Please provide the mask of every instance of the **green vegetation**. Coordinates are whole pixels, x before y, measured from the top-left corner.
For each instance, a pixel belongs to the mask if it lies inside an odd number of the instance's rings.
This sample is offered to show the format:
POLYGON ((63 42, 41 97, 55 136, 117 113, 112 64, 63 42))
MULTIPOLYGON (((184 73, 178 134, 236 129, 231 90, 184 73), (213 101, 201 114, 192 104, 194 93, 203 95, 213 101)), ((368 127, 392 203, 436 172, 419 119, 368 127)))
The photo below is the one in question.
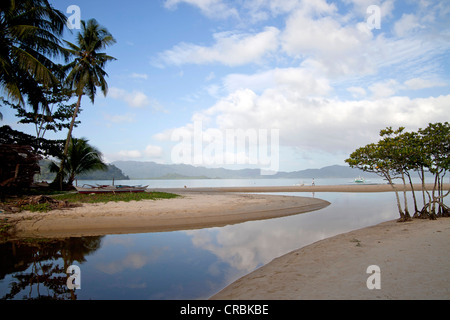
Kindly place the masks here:
POLYGON ((51 210, 53 210, 52 209, 49 203, 40 203, 38 204, 30 204, 21 206, 21 210, 24 210, 34 212, 47 212, 51 210))
POLYGON ((0 219, 0 237, 7 234, 9 229, 12 228, 13 225, 9 223, 8 224, 8 219, 0 219))
MULTIPOLYGON (((394 179, 401 179, 403 186, 410 185, 413 192, 414 210, 413 217, 436 219, 437 216, 449 216, 449 208, 442 201, 450 192, 443 189, 444 177, 450 169, 450 129, 449 122, 429 124, 427 128, 420 129, 416 132, 404 132, 404 127, 394 130, 390 127, 380 131, 381 140, 377 143, 371 143, 354 151, 346 161, 351 167, 355 167, 368 172, 373 172, 387 180, 390 185, 394 186, 394 179), (422 183, 422 193, 423 207, 419 210, 411 175, 417 173, 422 183), (425 187, 425 172, 433 174, 433 187, 430 193, 425 187)), ((400 216, 400 221, 407 221, 412 218, 408 206, 406 187, 402 189, 394 188, 398 209, 400 216), (403 207, 402 205, 399 192, 403 191, 403 207)))
MULTIPOLYGON (((37 137, 32 137, 5 126, 1 129, 0 143, 6 145, 18 145, 22 147, 30 147, 36 156, 33 160, 37 163, 41 156, 46 157, 51 156, 61 159, 53 186, 63 191, 63 179, 67 176, 69 190, 75 174, 80 174, 66 165, 66 160, 72 138, 72 131, 80 122, 76 119, 81 110, 81 98, 87 94, 93 104, 98 87, 106 96, 107 88, 105 67, 108 61, 117 60, 101 51, 116 42, 111 34, 94 19, 81 22, 81 30, 77 36, 75 44, 63 40, 67 18, 64 13, 56 9, 46 0, 3 0, 0 5, 0 91, 4 92, 6 96, 0 96, 0 103, 15 110, 20 123, 34 125, 37 137), (63 141, 54 141, 43 139, 46 131, 57 131, 68 129, 67 138, 63 141)), ((18 181, 26 181, 35 173, 28 170, 26 178, 20 177, 24 173, 1 170, 0 193, 14 189, 16 193, 29 186, 18 181)), ((9 161, 9 166, 14 167, 21 164, 16 152, 1 151, 0 157, 8 156, 13 162, 9 161)), ((7 146, 2 150, 9 150, 7 146)))
MULTIPOLYGON (((60 45, 60 38, 63 34, 65 24, 67 19, 64 14, 51 6, 47 0, 29 0, 25 1, 3 0, 0 7, 0 85, 5 91, 10 99, 24 104, 26 95, 29 100, 33 100, 41 95, 43 87, 49 88, 59 83, 58 65, 50 59, 64 54, 64 50, 60 45)), ((31 103, 35 112, 39 104, 31 103)))
POLYGON ((96 194, 87 194, 71 193, 60 195, 54 196, 55 199, 61 201, 67 201, 71 203, 104 203, 112 201, 115 202, 121 202, 119 201, 128 202, 133 201, 148 200, 171 199, 179 197, 179 195, 169 193, 157 192, 142 192, 138 193, 118 193, 114 194, 110 193, 96 194))
MULTIPOLYGON (((63 170, 64 176, 67 176, 67 184, 72 185, 77 175, 91 171, 102 170, 107 170, 107 165, 102 160, 102 153, 97 149, 89 144, 87 139, 81 138, 82 139, 73 138, 70 143, 63 170)), ((60 168, 54 161, 50 165, 50 171, 55 173, 59 172, 60 168)))
MULTIPOLYGON (((173 199, 181 196, 175 194, 160 192, 122 193, 84 194, 80 194, 76 192, 60 192, 59 194, 47 195, 30 195, 19 198, 12 198, 2 203, 0 207, 1 211, 10 212, 19 212, 24 210, 34 212, 48 212, 56 209, 71 208, 76 207, 84 203, 96 203, 119 202, 125 202, 147 200, 173 199)), ((0 227, 4 225, 7 221, 3 221, 3 223, 0 223, 0 227)))
POLYGON ((64 82, 69 88, 73 90, 78 99, 68 131, 65 147, 61 159, 60 167, 54 182, 55 184, 59 184, 61 191, 63 184, 63 177, 65 168, 65 164, 72 135, 74 124, 80 108, 83 95, 87 94, 93 104, 94 103, 97 87, 99 87, 106 97, 108 87, 105 78, 107 74, 104 70, 106 63, 116 59, 100 51, 115 43, 116 41, 106 28, 99 25, 95 19, 91 19, 87 22, 81 21, 82 30, 78 34, 77 45, 64 41, 69 47, 66 51, 74 60, 62 68, 64 73, 69 72, 64 82))

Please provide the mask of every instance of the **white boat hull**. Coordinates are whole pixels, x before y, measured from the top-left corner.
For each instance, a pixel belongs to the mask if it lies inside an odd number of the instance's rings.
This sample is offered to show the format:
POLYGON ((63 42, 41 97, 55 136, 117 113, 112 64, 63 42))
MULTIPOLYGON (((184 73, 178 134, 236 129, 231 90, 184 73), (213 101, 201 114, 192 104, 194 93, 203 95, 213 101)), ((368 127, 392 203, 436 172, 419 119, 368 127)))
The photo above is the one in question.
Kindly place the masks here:
POLYGON ((115 186, 103 185, 99 185, 97 186, 90 186, 76 187, 77 191, 81 194, 104 193, 132 193, 145 192, 148 186, 121 186, 123 185, 115 186))

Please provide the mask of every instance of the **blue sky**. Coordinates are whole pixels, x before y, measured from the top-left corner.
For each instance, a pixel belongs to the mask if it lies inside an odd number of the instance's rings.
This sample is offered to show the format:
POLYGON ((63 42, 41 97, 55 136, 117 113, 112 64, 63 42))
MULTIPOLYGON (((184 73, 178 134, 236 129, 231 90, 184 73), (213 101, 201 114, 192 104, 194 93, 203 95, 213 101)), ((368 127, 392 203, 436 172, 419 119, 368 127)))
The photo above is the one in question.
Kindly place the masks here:
MULTIPOLYGON (((279 130, 279 171, 292 171, 344 163, 344 159, 357 147, 377 141, 379 130, 389 126, 404 126, 411 131, 426 126, 429 122, 450 121, 450 5, 449 1, 349 0, 338 1, 266 0, 213 0, 91 1, 59 0, 52 3, 63 12, 72 4, 80 7, 82 20, 94 18, 111 32, 118 42, 106 51, 118 60, 107 65, 109 91, 106 98, 99 94, 93 106, 85 96, 82 102, 81 125, 74 130, 74 137, 85 137, 102 151, 107 161, 124 160, 153 161, 164 163, 174 163, 172 151, 179 141, 174 139, 174 132, 193 134, 196 121, 201 120, 205 146, 214 133, 224 133, 228 130, 279 130), (367 22, 376 15, 366 10, 372 5, 380 9, 380 28, 373 28, 367 22)), ((10 110, 3 109, 3 123, 33 134, 33 126, 18 125, 10 110)), ((196 164, 237 168, 259 166, 235 161, 217 163, 205 161, 196 164)), ((65 132, 56 135, 48 133, 46 138, 64 138, 65 132)))

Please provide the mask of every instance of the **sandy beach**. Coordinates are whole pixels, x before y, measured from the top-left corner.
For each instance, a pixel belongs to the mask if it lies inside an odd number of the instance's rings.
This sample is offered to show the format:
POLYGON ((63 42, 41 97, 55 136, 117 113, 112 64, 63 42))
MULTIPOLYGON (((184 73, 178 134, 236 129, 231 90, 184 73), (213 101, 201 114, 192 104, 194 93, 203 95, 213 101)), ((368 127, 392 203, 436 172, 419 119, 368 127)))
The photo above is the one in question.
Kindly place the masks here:
MULTIPOLYGON (((24 212, 13 214, 2 214, 3 218, 7 218, 9 223, 14 225, 15 236, 20 238, 27 237, 56 238, 134 233, 158 232, 216 227, 248 221, 274 218, 318 210, 330 204, 320 199, 320 192, 393 192, 391 185, 379 185, 361 184, 356 185, 296 186, 246 187, 208 188, 160 189, 151 191, 169 192, 182 195, 180 198, 155 201, 151 200, 128 202, 112 202, 100 204, 84 204, 79 207, 52 211, 45 213, 33 212, 24 212), (304 197, 300 197, 269 195, 260 193, 280 193, 307 192, 304 197), (311 198, 311 193, 318 193, 318 198, 311 198)), ((415 190, 419 190, 421 185, 414 185, 415 190)), ((397 187, 403 191, 403 186, 397 187)))
POLYGON ((334 300, 379 299, 441 299, 446 300, 450 299, 450 254, 448 248, 448 239, 450 239, 450 218, 440 218, 434 221, 417 219, 412 221, 400 223, 392 221, 343 234, 317 242, 303 248, 296 250, 274 260, 268 264, 240 279, 212 297, 218 300, 226 299, 271 300, 313 300, 330 299, 334 300), (368 290, 367 281, 372 274, 367 273, 367 268, 373 265, 379 266, 380 289, 368 290))
MULTIPOLYGON (((313 185, 273 186, 263 186, 241 187, 225 187, 203 188, 191 188, 183 189, 179 188, 163 189, 159 189, 159 191, 171 192, 176 193, 189 191, 194 192, 223 193, 253 193, 296 192, 349 192, 353 193, 366 192, 390 192, 394 191, 393 186, 386 184, 348 184, 346 185, 319 185, 311 186, 313 185)), ((403 183, 400 185, 394 185, 394 188, 398 191, 403 191, 404 189, 403 183)), ((418 184, 414 184, 413 187, 416 191, 422 190, 422 185, 418 184)), ((425 188, 429 190, 434 186, 431 184, 426 184, 425 188)), ((405 190, 410 191, 412 186, 406 185, 405 190)), ((448 189, 450 186, 448 184, 444 187, 448 189)))
MULTIPOLYGON (((280 299, 287 300, 310 299, 450 299, 450 254, 448 248, 448 241, 450 234, 450 218, 440 218, 434 221, 414 219, 410 222, 389 221, 370 227, 343 234, 317 242, 284 255, 238 280, 215 295, 210 299, 263 300, 280 299), (379 266, 381 288, 369 290, 366 283, 369 276, 367 268, 373 265, 379 266)), ((393 192, 389 185, 350 185, 346 186, 305 186, 176 189, 161 189, 157 191, 173 192, 183 195, 177 199, 153 200, 126 203, 86 204, 79 207, 42 213, 25 212, 2 216, 14 225, 15 236, 20 238, 27 237, 59 238, 98 235, 171 231, 221 226, 253 220, 268 219, 318 210, 329 205, 327 201, 310 197, 297 197, 260 194, 264 192, 317 192, 316 197, 320 198, 320 192, 393 192)), ((417 184, 414 189, 421 190, 417 184)))
POLYGON ((215 227, 255 220, 274 218, 318 210, 329 205, 328 201, 305 197, 276 196, 249 194, 219 194, 191 193, 183 192, 181 197, 173 199, 132 201, 133 202, 112 202, 101 204, 84 204, 79 207, 60 210, 53 210, 46 213, 40 213, 24 212, 15 214, 1 215, 14 225, 14 236, 20 238, 32 237, 47 238, 57 238, 85 236, 95 236, 111 234, 120 234, 158 232, 215 227))

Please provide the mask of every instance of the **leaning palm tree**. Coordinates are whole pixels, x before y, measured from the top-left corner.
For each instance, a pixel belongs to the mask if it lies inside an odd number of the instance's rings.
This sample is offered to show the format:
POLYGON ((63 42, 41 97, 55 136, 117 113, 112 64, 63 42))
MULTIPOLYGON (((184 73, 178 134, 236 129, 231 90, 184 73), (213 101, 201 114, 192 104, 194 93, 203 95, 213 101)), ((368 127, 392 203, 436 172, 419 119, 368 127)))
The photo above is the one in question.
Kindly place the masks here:
MULTIPOLYGON (((78 175, 92 171, 103 170, 107 170, 107 166, 102 159, 102 153, 96 148, 90 145, 87 139, 83 138, 78 139, 72 137, 71 141, 66 159, 64 163, 63 173, 67 178, 67 184, 70 186, 78 175)), ((59 166, 54 162, 52 162, 49 168, 51 172, 59 172, 59 166)))
POLYGON ((63 33, 65 24, 67 19, 63 13, 53 8, 47 0, 24 0, 20 1, 10 0, 1 0, 0 5, 0 86, 10 99, 24 104, 24 86, 35 87, 39 83, 45 86, 51 86, 59 82, 55 74, 58 68, 51 59, 65 53, 60 45, 60 38, 63 33))
POLYGON ((67 52, 75 59, 64 68, 67 72, 66 82, 69 87, 74 90, 78 98, 69 129, 59 171, 54 181, 62 189, 62 177, 64 164, 71 138, 74 124, 80 107, 83 95, 87 94, 93 104, 98 86, 106 97, 108 87, 105 78, 107 74, 104 70, 106 63, 116 59, 100 51, 115 43, 113 36, 103 27, 99 25, 95 19, 92 19, 87 22, 81 20, 81 26, 82 30, 78 33, 77 40, 77 45, 64 41, 68 46, 67 52))

